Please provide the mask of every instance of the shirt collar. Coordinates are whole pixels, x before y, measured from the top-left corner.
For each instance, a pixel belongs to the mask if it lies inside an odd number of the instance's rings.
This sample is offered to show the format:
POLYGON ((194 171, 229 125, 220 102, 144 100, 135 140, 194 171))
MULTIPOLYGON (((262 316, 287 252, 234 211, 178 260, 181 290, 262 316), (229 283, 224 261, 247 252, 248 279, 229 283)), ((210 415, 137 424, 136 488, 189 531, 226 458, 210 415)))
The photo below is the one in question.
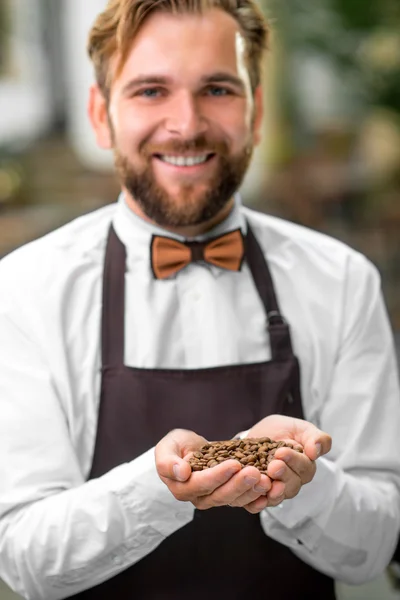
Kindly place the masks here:
MULTIPOLYGON (((130 266, 140 264, 146 268, 151 272, 150 259, 149 255, 150 251, 151 239, 153 235, 167 236, 184 242, 187 238, 172 232, 168 231, 161 227, 146 221, 134 213, 127 204, 124 194, 122 192, 119 197, 116 212, 113 219, 113 225, 115 232, 126 248, 127 254, 127 260, 130 266)), ((247 228, 246 222, 242 209, 242 203, 240 195, 236 194, 234 198, 234 205, 228 217, 218 225, 206 233, 189 239, 197 241, 203 241, 213 237, 218 236, 233 230, 240 228, 245 236, 247 228)), ((208 264, 207 266, 217 276, 223 272, 223 270, 208 264)))

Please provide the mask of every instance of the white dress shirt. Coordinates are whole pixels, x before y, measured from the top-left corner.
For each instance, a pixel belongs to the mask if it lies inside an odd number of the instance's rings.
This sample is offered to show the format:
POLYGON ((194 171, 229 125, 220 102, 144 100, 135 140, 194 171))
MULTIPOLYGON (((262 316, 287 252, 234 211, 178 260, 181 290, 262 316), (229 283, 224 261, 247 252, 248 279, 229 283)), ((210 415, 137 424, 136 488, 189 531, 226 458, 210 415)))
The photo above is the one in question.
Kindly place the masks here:
MULTIPOLYGON (((18 249, 0 262, 0 576, 18 593, 30 600, 65 598, 96 585, 138 561, 193 518, 193 505, 176 501, 156 474, 153 448, 130 463, 123 464, 97 479, 87 482, 93 455, 99 405, 101 290, 106 237, 111 221, 127 250, 125 364, 143 368, 199 368, 269 360, 270 352, 263 308, 246 263, 239 274, 198 263, 190 265, 176 276, 162 282, 153 279, 149 261, 150 235, 165 232, 135 217, 121 197, 119 202, 78 219, 39 240, 18 249)), ((363 256, 336 240, 294 224, 245 209, 238 198, 228 219, 208 234, 215 235, 240 227, 245 231, 247 217, 268 259, 281 309, 291 327, 294 350, 300 359, 304 417, 333 436, 332 452, 318 460, 317 476, 293 499, 260 513, 261 524, 268 535, 291 548, 301 559, 333 577, 353 584, 372 578, 385 567, 397 541, 400 513, 400 396, 393 340, 380 288, 379 273, 363 256)))

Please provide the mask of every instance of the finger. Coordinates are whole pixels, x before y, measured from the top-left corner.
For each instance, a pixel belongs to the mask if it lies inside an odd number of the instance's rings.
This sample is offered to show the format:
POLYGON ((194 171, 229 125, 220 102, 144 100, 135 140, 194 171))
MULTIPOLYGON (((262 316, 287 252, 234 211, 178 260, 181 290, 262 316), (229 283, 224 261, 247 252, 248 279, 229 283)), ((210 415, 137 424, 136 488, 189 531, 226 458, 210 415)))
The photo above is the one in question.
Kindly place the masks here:
POLYGON ((281 448, 276 452, 274 460, 270 462, 271 472, 275 474, 274 478, 280 479, 279 471, 282 469, 282 461, 295 473, 299 476, 302 484, 309 483, 315 475, 316 469, 316 463, 308 458, 304 453, 296 452, 287 448, 281 448), (274 464, 276 459, 278 461, 278 465, 274 464))
POLYGON ((218 488, 211 494, 197 500, 196 506, 200 509, 206 509, 215 506, 222 506, 226 505, 239 506, 243 504, 237 504, 237 499, 247 493, 249 500, 245 504, 259 497, 260 493, 264 493, 270 489, 271 483, 268 477, 262 476, 255 467, 248 467, 239 471, 226 483, 218 488), (262 491, 255 491, 254 486, 261 485, 262 491))
POLYGON ((170 490, 177 499, 183 501, 192 501, 197 507, 197 499, 210 496, 216 489, 223 485, 233 477, 236 473, 241 471, 241 464, 236 460, 228 460, 215 467, 199 472, 193 472, 189 480, 183 483, 169 480, 167 484, 170 490))
POLYGON ((199 449, 206 441, 204 438, 191 431, 180 429, 176 429, 167 434, 155 447, 155 457, 158 474, 162 478, 180 481, 187 481, 191 474, 191 468, 187 461, 183 458, 189 453, 199 449))
POLYGON ((286 489, 286 484, 280 481, 273 481, 271 489, 267 495, 268 503, 268 507, 273 507, 278 505, 286 498, 285 487, 286 489))
POLYGON ((268 506, 268 498, 266 497, 259 497, 258 499, 254 501, 243 507, 245 510, 252 514, 258 514, 268 506))
POLYGON ((312 423, 302 422, 300 426, 296 421, 296 432, 295 439, 303 446, 304 452, 311 460, 315 460, 319 457, 329 452, 332 445, 332 438, 326 433, 316 427, 312 423))
POLYGON ((243 470, 238 460, 231 459, 226 461, 215 467, 210 468, 203 471, 193 473, 192 477, 195 488, 198 496, 208 496, 214 493, 215 491, 223 486, 243 470))
POLYGON ((317 433, 304 443, 304 452, 311 460, 315 460, 321 456, 325 455, 331 450, 332 444, 332 438, 327 434, 318 430, 318 435, 317 433))
POLYGON ((285 500, 285 496, 283 493, 282 495, 274 497, 275 498, 268 498, 267 496, 267 507, 275 507, 280 505, 285 500))
POLYGON ((252 503, 260 497, 265 497, 268 492, 271 490, 272 483, 269 477, 262 475, 259 482, 253 487, 241 495, 237 497, 234 501, 229 503, 230 506, 237 507, 244 507, 252 503))
MULTIPOLYGON (((293 498, 298 494, 302 486, 302 482, 298 474, 291 470, 289 466, 282 461, 278 460, 273 460, 269 466, 267 473, 274 481, 278 481, 284 484, 284 492, 285 498, 293 498)), ((282 492, 280 490, 278 494, 279 496, 282 492)))

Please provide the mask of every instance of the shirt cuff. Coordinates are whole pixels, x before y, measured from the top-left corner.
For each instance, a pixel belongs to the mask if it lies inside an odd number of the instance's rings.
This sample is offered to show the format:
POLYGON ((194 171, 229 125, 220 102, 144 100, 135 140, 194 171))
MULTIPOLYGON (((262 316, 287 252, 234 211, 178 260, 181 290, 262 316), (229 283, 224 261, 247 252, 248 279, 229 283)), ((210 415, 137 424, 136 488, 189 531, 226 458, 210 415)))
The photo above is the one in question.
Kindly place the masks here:
POLYGON ((144 526, 148 525, 164 537, 167 537, 185 525, 192 521, 194 513, 194 507, 191 503, 179 501, 175 498, 160 478, 157 472, 155 464, 154 447, 131 462, 121 465, 103 477, 109 490, 118 497, 126 514, 127 520, 127 536, 132 535, 139 521, 144 526))
POLYGON ((237 433, 234 437, 233 440, 242 440, 247 437, 248 434, 250 430, 251 429, 237 433))
POLYGON ((285 528, 290 529, 300 526, 308 520, 314 520, 330 506, 335 495, 336 482, 334 465, 327 458, 322 457, 317 460, 317 468, 316 473, 312 481, 302 487, 298 495, 294 498, 286 500, 278 506, 267 508, 263 511, 263 515, 268 519, 272 519, 278 522, 285 528))

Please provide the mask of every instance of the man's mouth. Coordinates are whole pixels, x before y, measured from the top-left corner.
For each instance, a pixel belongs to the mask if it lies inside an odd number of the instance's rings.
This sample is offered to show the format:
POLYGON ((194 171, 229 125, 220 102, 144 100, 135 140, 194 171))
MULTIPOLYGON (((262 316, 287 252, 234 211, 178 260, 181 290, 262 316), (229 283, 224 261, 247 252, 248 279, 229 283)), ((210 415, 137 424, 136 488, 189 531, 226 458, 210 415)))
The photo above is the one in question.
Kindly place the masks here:
POLYGON ((193 156, 184 156, 170 155, 156 154, 155 157, 165 163, 180 167, 191 167, 200 165, 205 163, 212 159, 216 155, 213 153, 204 154, 193 156))

